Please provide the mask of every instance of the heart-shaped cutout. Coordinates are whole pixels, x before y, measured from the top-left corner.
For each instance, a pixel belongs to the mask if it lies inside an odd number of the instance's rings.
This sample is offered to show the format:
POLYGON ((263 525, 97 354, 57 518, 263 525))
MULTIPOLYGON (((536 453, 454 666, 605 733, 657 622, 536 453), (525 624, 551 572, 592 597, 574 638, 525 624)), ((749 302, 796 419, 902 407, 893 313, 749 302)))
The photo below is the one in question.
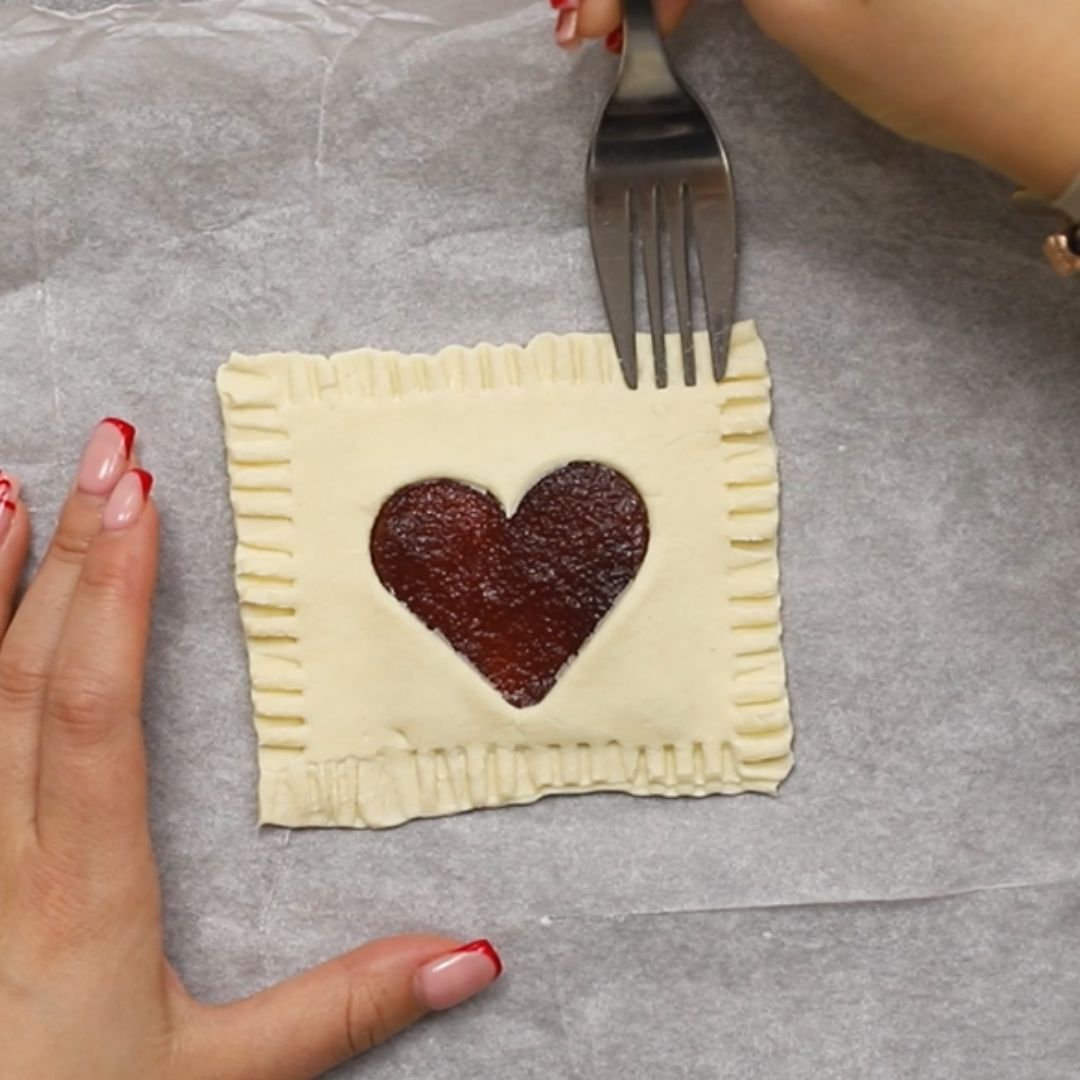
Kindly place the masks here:
POLYGON ((473 665, 512 706, 523 707, 540 703, 638 572, 649 543, 648 513, 640 494, 626 478, 613 469, 593 462, 573 462, 548 474, 530 489, 510 518, 491 493, 451 479, 423 481, 401 489, 389 498, 377 516, 370 538, 371 559, 380 581, 404 606, 473 665))

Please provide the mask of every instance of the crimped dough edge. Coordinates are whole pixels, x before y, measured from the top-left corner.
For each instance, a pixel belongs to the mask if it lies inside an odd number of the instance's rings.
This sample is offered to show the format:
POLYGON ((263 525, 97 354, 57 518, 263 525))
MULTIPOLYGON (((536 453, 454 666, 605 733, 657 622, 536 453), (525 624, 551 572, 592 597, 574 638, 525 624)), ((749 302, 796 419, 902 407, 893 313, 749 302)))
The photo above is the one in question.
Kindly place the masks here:
MULTIPOLYGON (((793 767, 792 736, 782 654, 777 550, 778 490, 776 452, 770 429, 770 384, 764 349, 751 322, 736 325, 717 423, 731 508, 725 561, 732 587, 726 616, 735 642, 734 663, 741 687, 731 694, 735 733, 732 739, 651 745, 579 742, 556 745, 478 745, 384 750, 370 756, 317 761, 306 758, 308 717, 297 606, 302 602, 295 567, 297 536, 291 512, 291 450, 283 409, 351 398, 473 392, 509 386, 607 386, 622 389, 617 359, 607 335, 541 335, 527 345, 450 347, 430 356, 362 349, 329 357, 295 354, 233 355, 218 373, 218 387, 227 434, 230 493, 237 525, 236 578, 249 657, 260 766, 259 797, 261 823, 295 826, 391 827, 410 820, 503 805, 529 803, 548 795, 607 791, 669 797, 775 791, 793 767)), ((654 388, 649 340, 641 337, 642 387, 632 393, 694 393, 681 385, 676 338, 668 341, 672 388, 654 388)), ((707 338, 697 339, 699 380, 709 378, 707 338)))

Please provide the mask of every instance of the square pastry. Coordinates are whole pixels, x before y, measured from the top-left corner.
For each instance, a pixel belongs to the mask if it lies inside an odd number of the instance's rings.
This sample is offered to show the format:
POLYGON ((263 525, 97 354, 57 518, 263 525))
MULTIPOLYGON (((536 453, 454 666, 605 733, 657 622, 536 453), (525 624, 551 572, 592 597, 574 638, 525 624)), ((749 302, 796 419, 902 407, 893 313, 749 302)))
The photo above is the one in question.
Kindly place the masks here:
POLYGON ((608 336, 541 336, 527 346, 449 348, 432 357, 365 350, 332 356, 234 355, 218 373, 237 535, 236 575, 249 653, 259 751, 261 821, 286 826, 386 827, 420 817, 532 801, 549 794, 612 791, 667 796, 773 792, 791 769, 791 731, 780 640, 777 546, 778 482, 765 352, 751 323, 734 332, 727 378, 712 382, 704 336, 698 339, 698 384, 682 385, 676 342, 669 342, 673 386, 655 388, 648 340, 642 339, 643 386, 627 390, 608 336))

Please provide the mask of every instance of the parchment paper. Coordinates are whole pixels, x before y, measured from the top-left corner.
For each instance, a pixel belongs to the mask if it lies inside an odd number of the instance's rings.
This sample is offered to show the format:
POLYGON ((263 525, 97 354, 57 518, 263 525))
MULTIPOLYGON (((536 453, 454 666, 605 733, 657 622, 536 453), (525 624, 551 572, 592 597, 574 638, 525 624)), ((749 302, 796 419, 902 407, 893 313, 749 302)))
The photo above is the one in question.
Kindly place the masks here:
POLYGON ((583 221, 582 172, 586 142, 613 64, 598 50, 567 58, 551 47, 548 5, 524 0, 216 1, 66 15, 0 5, 0 463, 25 477, 42 547, 88 426, 106 412, 136 420, 164 515, 163 559, 145 716, 171 953, 192 990, 214 1001, 245 993, 369 937, 420 928, 494 939, 506 955, 509 976, 487 999, 417 1029, 340 1077, 650 1080, 668 1078, 1074 1080, 1080 1071, 1080 539, 1080 295, 1041 267, 1038 224, 1011 215, 1005 185, 971 166, 904 144, 856 117, 760 35, 735 3, 706 3, 676 45, 688 75, 715 110, 737 170, 743 231, 742 314, 756 316, 772 354, 784 488, 782 566, 798 767, 779 797, 672 801, 593 796, 425 822, 384 833, 258 831, 246 666, 231 576, 232 533, 212 375, 231 348, 327 350, 364 344, 413 349, 603 327, 583 221))

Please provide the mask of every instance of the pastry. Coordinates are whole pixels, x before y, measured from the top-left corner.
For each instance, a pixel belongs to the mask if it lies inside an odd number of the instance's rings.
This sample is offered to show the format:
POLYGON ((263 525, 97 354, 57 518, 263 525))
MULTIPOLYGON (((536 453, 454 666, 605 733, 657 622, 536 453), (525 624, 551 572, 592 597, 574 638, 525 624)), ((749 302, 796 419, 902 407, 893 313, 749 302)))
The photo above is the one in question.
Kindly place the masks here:
POLYGON ((708 378, 707 341, 698 338, 699 384, 656 389, 649 378, 649 342, 642 338, 644 382, 636 392, 624 387, 609 338, 597 335, 541 336, 527 346, 449 348, 431 357, 363 350, 327 357, 283 354, 232 357, 219 374, 237 538, 237 582, 249 652, 259 749, 261 821, 278 825, 379 827, 481 807, 530 802, 547 794, 616 791, 665 796, 774 791, 791 769, 791 730, 780 641, 777 547, 777 474, 764 350, 751 323, 736 326, 726 380, 717 385, 708 378))

